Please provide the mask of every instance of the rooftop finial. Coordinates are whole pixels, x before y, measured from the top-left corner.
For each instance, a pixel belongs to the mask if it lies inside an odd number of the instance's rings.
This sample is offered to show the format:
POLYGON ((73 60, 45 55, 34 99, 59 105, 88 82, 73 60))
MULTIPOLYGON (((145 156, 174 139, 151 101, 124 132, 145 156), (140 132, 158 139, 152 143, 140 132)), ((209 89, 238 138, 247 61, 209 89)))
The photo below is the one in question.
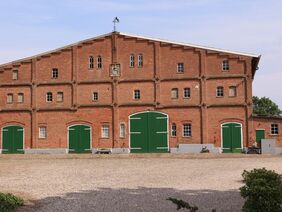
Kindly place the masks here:
POLYGON ((114 25, 114 30, 112 31, 116 32, 116 24, 119 23, 119 18, 117 17, 115 17, 113 21, 114 25))

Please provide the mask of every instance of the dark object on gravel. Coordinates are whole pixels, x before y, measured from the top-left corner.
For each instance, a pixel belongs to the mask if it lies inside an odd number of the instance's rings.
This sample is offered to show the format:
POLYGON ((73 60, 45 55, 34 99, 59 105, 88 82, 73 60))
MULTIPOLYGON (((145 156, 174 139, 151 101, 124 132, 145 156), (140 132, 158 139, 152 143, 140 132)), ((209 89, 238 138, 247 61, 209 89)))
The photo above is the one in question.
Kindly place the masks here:
POLYGON ((208 148, 205 146, 205 148, 204 146, 200 152, 201 153, 209 153, 210 152, 208 148))
POLYGON ((249 147, 247 151, 247 154, 261 154, 261 149, 257 147, 249 147))
POLYGON ((177 210, 179 210, 183 208, 190 210, 190 212, 195 212, 199 209, 198 208, 197 206, 191 206, 189 203, 182 200, 177 200, 179 199, 169 197, 169 198, 166 199, 170 201, 171 201, 175 204, 177 205, 177 210))

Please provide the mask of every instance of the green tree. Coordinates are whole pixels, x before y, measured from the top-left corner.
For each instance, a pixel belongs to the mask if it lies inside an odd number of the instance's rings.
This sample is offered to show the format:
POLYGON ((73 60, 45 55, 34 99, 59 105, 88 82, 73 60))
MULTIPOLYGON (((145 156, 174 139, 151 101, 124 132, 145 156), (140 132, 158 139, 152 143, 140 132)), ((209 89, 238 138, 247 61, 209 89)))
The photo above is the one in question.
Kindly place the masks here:
POLYGON ((276 104, 270 99, 266 97, 262 97, 260 98, 256 96, 254 96, 253 99, 253 113, 257 115, 268 116, 279 116, 282 112, 279 108, 277 104, 276 104))

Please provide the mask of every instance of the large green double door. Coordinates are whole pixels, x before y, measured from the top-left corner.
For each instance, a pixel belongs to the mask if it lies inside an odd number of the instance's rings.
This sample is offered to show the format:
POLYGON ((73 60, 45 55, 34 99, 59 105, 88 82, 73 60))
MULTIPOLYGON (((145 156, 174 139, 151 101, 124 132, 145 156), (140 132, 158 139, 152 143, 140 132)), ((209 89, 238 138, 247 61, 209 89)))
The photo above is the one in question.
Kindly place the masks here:
POLYGON ((2 129, 2 153, 6 154, 11 153, 22 153, 24 152, 23 148, 24 136, 24 131, 23 127, 19 126, 7 126, 2 129))
POLYGON ((165 114, 157 112, 149 112, 147 111, 136 114, 130 116, 130 151, 133 153, 139 153, 162 152, 169 152, 168 143, 168 127, 167 129, 168 116, 165 114))
POLYGON ((227 123, 222 125, 222 148, 224 153, 238 153, 242 152, 242 128, 241 124, 237 123, 227 123))
POLYGON ((68 128, 69 144, 69 153, 87 153, 91 152, 91 127, 90 127, 86 125, 75 125, 68 128))

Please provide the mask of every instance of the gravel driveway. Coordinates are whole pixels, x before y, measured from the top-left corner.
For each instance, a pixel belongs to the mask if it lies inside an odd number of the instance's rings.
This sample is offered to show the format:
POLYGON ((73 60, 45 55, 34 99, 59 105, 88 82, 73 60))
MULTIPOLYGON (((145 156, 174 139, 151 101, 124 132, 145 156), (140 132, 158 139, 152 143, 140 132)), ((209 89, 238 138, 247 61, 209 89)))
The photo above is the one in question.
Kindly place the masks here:
POLYGON ((204 156, 200 155, 188 156, 176 156, 166 154, 162 155, 114 156, 70 155, 63 156, 43 155, 19 155, 10 156, 4 155, 0 156, 0 188, 2 192, 11 192, 22 196, 28 201, 28 205, 21 208, 17 211, 119 211, 126 212, 151 211, 176 211, 176 206, 165 199, 169 197, 179 198, 199 207, 199 211, 210 211, 215 208, 219 211, 240 211, 243 202, 237 189, 241 186, 241 174, 244 169, 250 170, 254 168, 263 167, 282 173, 282 157, 244 156, 204 156))

